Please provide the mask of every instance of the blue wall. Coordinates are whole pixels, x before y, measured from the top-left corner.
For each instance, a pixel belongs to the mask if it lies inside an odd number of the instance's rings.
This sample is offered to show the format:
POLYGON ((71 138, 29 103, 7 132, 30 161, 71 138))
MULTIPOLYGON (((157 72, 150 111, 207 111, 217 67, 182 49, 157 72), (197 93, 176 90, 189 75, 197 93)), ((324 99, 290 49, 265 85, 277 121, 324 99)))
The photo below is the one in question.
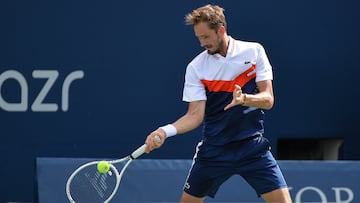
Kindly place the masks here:
MULTIPOLYGON (((201 49, 191 27, 183 25, 184 14, 210 1, 175 2, 171 1, 97 1, 93 0, 79 1, 48 1, 42 0, 30 1, 2 0, 0 4, 0 53, 1 103, 0 108, 1 130, 0 150, 4 164, 0 169, 3 178, 0 184, 0 201, 31 201, 35 198, 35 157, 116 157, 124 155, 142 143, 146 135, 157 127, 173 121, 186 111, 187 105, 181 101, 183 78, 186 65, 201 49), (85 74, 82 78, 78 75, 68 87, 69 92, 62 93, 64 81, 75 72, 85 74), (48 91, 42 92, 49 76, 54 79, 48 91), (50 107, 45 106, 39 102, 39 95, 44 97, 42 103, 49 103, 50 107)), ((261 42, 266 49, 274 69, 274 86, 276 101, 274 108, 267 112, 266 135, 274 145, 274 152, 276 156, 276 143, 278 138, 344 138, 341 159, 360 159, 360 151, 358 147, 360 131, 358 127, 360 110, 357 106, 360 89, 357 80, 360 73, 358 65, 360 39, 358 3, 354 0, 348 1, 255 1, 212 1, 224 7, 228 22, 228 34, 238 39, 261 42)), ((151 154, 147 158, 191 158, 195 144, 200 139, 199 130, 173 138, 161 149, 151 154)))
MULTIPOLYGON (((280 160, 279 164, 287 181, 292 199, 296 203, 312 202, 325 203, 329 202, 334 203, 356 203, 360 201, 359 193, 360 193, 359 181, 360 177, 360 161, 288 161, 280 160)), ((145 156, 131 163, 125 172, 120 184, 119 189, 112 200, 114 202, 138 203, 161 202, 177 202, 181 195, 185 179, 191 166, 192 160, 174 160, 158 159, 144 160, 145 156), (167 191, 163 192, 159 196, 159 191, 167 191)), ((72 158, 37 158, 37 172, 39 191, 39 203, 56 202, 67 202, 66 193, 64 189, 67 179, 76 168, 82 164, 93 160, 94 159, 72 158), (58 174, 56 177, 52 174, 58 174)), ((239 176, 233 176, 220 187, 214 199, 208 197, 205 202, 230 202, 244 202, 248 203, 263 202, 262 199, 257 196, 255 191, 239 176)))

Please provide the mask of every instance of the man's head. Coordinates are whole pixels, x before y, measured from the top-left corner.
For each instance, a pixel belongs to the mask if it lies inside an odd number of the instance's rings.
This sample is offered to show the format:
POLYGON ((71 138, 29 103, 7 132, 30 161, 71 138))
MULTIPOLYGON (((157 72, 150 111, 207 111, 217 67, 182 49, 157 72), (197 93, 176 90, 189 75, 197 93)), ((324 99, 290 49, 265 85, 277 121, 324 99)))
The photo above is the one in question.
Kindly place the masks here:
POLYGON ((195 36, 199 39, 201 46, 207 49, 209 54, 221 53, 219 54, 226 55, 227 42, 226 23, 225 17, 223 13, 224 9, 218 6, 214 5, 207 5, 197 9, 190 13, 185 16, 185 21, 187 25, 193 25, 195 34, 195 36))

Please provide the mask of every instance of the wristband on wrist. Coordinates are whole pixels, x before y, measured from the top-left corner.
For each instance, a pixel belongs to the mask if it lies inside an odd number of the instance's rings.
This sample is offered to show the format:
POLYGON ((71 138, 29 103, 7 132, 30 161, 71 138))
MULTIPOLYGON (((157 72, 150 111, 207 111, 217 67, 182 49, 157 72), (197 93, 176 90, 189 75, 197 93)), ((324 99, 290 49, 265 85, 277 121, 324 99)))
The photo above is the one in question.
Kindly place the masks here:
POLYGON ((167 138, 168 137, 175 136, 177 134, 177 130, 173 125, 170 124, 160 127, 165 133, 167 138))

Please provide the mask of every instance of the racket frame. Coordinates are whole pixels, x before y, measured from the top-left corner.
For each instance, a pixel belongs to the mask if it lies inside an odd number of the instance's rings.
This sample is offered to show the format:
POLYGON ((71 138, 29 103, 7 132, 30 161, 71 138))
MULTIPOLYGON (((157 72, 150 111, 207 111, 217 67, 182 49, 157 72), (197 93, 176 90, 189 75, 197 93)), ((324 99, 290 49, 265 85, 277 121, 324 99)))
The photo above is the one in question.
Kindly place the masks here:
MULTIPOLYGON (((116 193, 118 189, 123 175, 126 169, 133 160, 144 154, 146 148, 146 144, 144 144, 138 148, 133 152, 129 155, 125 157, 120 159, 110 160, 106 161, 108 162, 110 167, 115 173, 116 179, 116 183, 112 193, 111 194, 104 202, 105 203, 109 202, 114 196, 116 193), (113 165, 119 163, 127 161, 126 162, 124 166, 119 173, 118 169, 113 165)), ((66 192, 68 199, 71 203, 75 203, 76 202, 71 195, 71 190, 70 186, 72 181, 74 178, 78 173, 78 172, 87 167, 92 165, 96 165, 101 161, 93 161, 86 163, 77 168, 70 176, 67 181, 66 186, 66 192)), ((159 137, 155 137, 156 141, 160 142, 160 138, 159 137)))

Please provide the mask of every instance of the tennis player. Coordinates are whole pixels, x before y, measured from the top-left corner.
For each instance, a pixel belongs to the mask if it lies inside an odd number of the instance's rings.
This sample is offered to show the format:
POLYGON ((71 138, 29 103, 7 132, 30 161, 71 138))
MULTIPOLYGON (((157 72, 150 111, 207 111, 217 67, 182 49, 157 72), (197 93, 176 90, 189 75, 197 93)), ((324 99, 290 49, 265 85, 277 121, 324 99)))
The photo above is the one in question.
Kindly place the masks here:
POLYGON ((289 193, 286 182, 278 165, 270 151, 270 144, 264 136, 264 110, 271 109, 274 102, 272 83, 273 76, 272 69, 264 49, 259 43, 236 40, 227 34, 227 26, 223 8, 215 5, 205 5, 186 15, 185 20, 187 25, 192 25, 196 36, 205 50, 193 59, 187 66, 183 94, 183 100, 188 103, 188 111, 174 123, 163 126, 151 133, 146 139, 147 153, 163 144, 166 138, 188 132, 203 124, 203 130, 202 141, 198 144, 190 170, 184 186, 184 191, 181 198, 181 202, 203 202, 207 196, 214 197, 220 186, 229 178, 235 174, 241 175, 256 192, 261 197, 267 202, 286 203, 292 202, 289 193), (153 139, 157 134, 163 141, 159 143, 153 139))

